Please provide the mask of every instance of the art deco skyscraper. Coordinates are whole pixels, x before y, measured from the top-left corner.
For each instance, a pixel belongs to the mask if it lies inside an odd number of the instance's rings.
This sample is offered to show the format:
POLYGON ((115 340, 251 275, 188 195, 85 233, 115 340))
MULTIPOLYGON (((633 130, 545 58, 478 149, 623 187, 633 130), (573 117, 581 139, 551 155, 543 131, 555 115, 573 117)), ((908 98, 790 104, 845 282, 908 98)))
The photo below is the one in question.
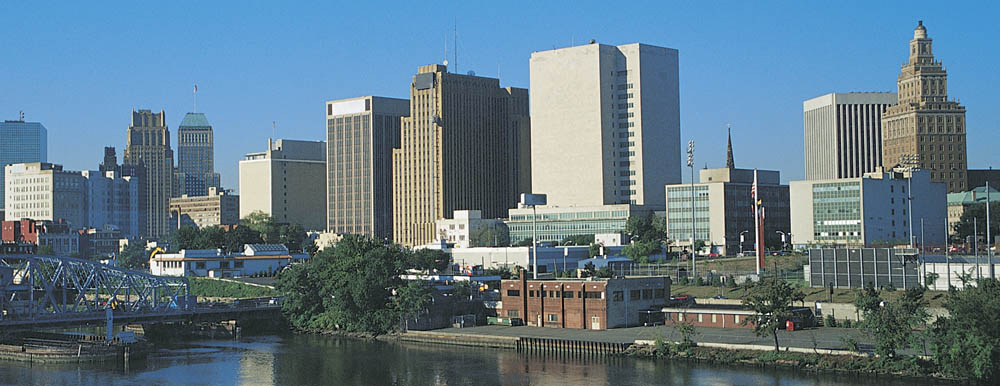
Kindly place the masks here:
POLYGON ((529 190, 521 176, 524 171, 517 156, 527 145, 528 90, 516 88, 500 88, 498 79, 449 73, 443 65, 420 66, 411 84, 409 116, 401 119, 400 149, 393 149, 393 241, 406 245, 419 245, 435 240, 435 221, 462 209, 481 210, 483 218, 506 217, 507 210, 516 206, 518 194, 529 190))
POLYGON ((886 167, 897 165, 904 156, 911 155, 918 157, 920 168, 929 170, 931 182, 945 182, 948 193, 965 191, 967 182, 966 136, 965 107, 947 97, 947 74, 940 61, 935 61, 932 51, 932 41, 921 21, 915 29, 913 38, 909 45, 909 60, 902 67, 898 80, 898 104, 887 109, 882 118, 883 134, 883 161, 886 167))
POLYGON ((405 99, 367 96, 326 102, 327 133, 327 230, 339 234, 362 234, 379 239, 392 238, 392 150, 399 147, 400 118, 409 114, 409 101, 405 99))
POLYGON ((172 194, 173 172, 173 152, 170 145, 170 134, 165 122, 165 112, 155 113, 149 110, 133 110, 131 123, 127 131, 127 144, 124 151, 123 164, 139 166, 142 174, 140 178, 140 203, 145 207, 139 209, 147 214, 143 225, 139 224, 141 237, 160 238, 169 235, 169 200, 172 194))
POLYGON ((209 187, 220 188, 220 175, 214 172, 214 150, 213 129, 203 113, 196 113, 188 112, 178 127, 178 155, 175 196, 180 196, 185 194, 189 196, 206 196, 209 187))

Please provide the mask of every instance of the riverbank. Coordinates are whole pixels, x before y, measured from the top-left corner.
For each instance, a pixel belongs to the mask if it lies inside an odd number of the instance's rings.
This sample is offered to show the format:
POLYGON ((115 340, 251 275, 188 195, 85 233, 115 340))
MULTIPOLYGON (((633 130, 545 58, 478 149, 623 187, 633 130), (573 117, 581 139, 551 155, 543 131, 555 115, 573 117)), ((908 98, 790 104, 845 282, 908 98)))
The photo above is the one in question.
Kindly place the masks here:
MULTIPOLYGON (((469 328, 454 328, 430 331, 410 331, 390 337, 405 342, 512 350, 524 353, 566 355, 617 355, 657 360, 667 359, 703 361, 736 366, 793 368, 814 372, 827 372, 898 377, 930 377, 943 381, 955 381, 943 376, 930 360, 914 354, 893 360, 849 350, 846 341, 863 339, 859 331, 847 329, 819 329, 791 332, 782 331, 780 336, 781 351, 775 351, 769 337, 755 337, 750 331, 700 328, 697 334, 698 343, 684 343, 679 334, 668 326, 630 328, 601 331, 524 327, 481 326, 469 328)), ((860 348, 868 350, 871 346, 863 343, 860 348)))

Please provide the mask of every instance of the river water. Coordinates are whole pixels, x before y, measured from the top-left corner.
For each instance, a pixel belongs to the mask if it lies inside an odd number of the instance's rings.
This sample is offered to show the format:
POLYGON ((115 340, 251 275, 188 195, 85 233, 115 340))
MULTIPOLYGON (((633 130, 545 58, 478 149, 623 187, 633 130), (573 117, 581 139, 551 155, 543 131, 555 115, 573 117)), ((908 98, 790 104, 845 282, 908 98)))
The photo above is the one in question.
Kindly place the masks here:
POLYGON ((143 360, 133 360, 126 369, 122 364, 82 364, 36 365, 0 361, 0 384, 33 385, 77 384, 94 385, 168 384, 331 385, 679 385, 920 385, 912 380, 809 373, 790 369, 763 369, 748 367, 714 365, 697 362, 604 357, 526 356, 511 350, 488 349, 373 341, 314 335, 247 337, 239 341, 225 340, 190 341, 175 347, 160 347, 143 360))

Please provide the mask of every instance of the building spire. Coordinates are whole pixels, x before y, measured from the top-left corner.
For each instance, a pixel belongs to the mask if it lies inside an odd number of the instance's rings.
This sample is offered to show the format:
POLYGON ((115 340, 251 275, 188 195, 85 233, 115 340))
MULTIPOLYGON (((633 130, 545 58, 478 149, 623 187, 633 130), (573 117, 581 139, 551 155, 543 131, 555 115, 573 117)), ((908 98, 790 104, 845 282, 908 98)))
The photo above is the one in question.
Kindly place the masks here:
POLYGON ((731 136, 731 125, 727 124, 728 142, 727 148, 727 152, 726 167, 729 169, 735 169, 734 161, 732 145, 731 136))

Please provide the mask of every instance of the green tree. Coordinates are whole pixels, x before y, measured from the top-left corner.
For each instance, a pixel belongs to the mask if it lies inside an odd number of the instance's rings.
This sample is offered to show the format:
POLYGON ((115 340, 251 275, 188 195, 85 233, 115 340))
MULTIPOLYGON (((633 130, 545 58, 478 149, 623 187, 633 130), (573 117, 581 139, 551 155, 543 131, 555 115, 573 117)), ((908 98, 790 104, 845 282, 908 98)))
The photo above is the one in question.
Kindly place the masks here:
POLYGON ((185 225, 174 231, 171 234, 169 243, 171 251, 177 251, 187 249, 201 249, 198 243, 199 243, 200 230, 194 226, 185 225))
POLYGON ((54 248, 50 245, 39 245, 36 250, 36 254, 42 256, 54 256, 55 254, 54 248))
POLYGON ((856 307, 862 313, 864 321, 859 322, 859 326, 870 336, 875 340, 875 346, 876 353, 886 358, 896 358, 896 352, 915 340, 914 330, 925 323, 929 316, 923 296, 925 291, 925 287, 916 287, 905 290, 902 295, 888 301, 882 300, 878 291, 868 284, 856 294, 856 307))
POLYGON ((290 252, 302 252, 308 237, 304 228, 298 224, 283 224, 278 227, 278 238, 277 243, 284 244, 288 248, 290 252))
POLYGON ((769 334, 773 336, 775 347, 775 352, 779 350, 777 332, 784 322, 792 316, 788 310, 795 301, 803 301, 805 294, 784 281, 773 278, 766 278, 757 283, 749 284, 748 294, 742 300, 743 307, 753 311, 754 315, 743 320, 742 324, 752 323, 756 336, 765 336, 769 334))
POLYGON ((641 263, 649 263, 649 256, 653 254, 657 254, 661 252, 661 248, 658 241, 654 241, 639 239, 627 245, 622 249, 622 253, 634 261, 641 263))
POLYGON ((142 268, 140 267, 148 266, 149 254, 152 252, 146 248, 147 241, 143 239, 137 239, 133 240, 130 240, 122 250, 117 259, 116 263, 118 267, 129 269, 142 268))
MULTIPOLYGON (((958 222, 954 225, 954 229, 958 238, 964 243, 967 236, 972 236, 975 229, 978 229, 980 237, 986 236, 986 204, 983 202, 967 206, 964 210, 958 222)), ((992 235, 997 235, 1000 230, 1000 216, 996 215, 1000 210, 1000 202, 992 202, 990 207, 991 217, 990 226, 992 235)), ((986 246, 986 243, 981 244, 986 246)))
POLYGON ((198 235, 195 242, 196 246, 194 249, 226 249, 225 230, 218 227, 207 227, 198 231, 198 235))
POLYGON ((407 265, 403 268, 410 268, 428 272, 435 271, 445 271, 450 263, 450 256, 446 253, 440 250, 423 248, 419 250, 414 251, 408 254, 409 258, 407 265))
POLYGON ((240 225, 247 226, 256 231, 260 234, 264 242, 269 243, 279 243, 279 228, 272 217, 265 212, 257 210, 247 215, 247 216, 240 220, 240 225))
POLYGON ((469 240, 471 247, 494 247, 510 245, 510 237, 508 227, 501 222, 496 224, 488 224, 475 229, 470 233, 469 240))
POLYGON ((589 246, 588 253, 589 257, 592 257, 600 255, 601 251, 601 245, 596 243, 591 243, 589 246))
POLYGON ((462 281, 460 282, 455 282, 453 286, 453 292, 455 297, 462 300, 467 300, 472 295, 472 291, 471 284, 467 281, 462 281))
POLYGON ((559 245, 589 245, 595 242, 595 234, 585 234, 583 235, 575 235, 566 237, 560 241, 559 245))
POLYGON ((512 246, 519 247, 530 247, 532 244, 532 239, 531 237, 527 237, 513 244, 512 246))
POLYGON ((643 240, 654 242, 658 245, 666 240, 666 221, 665 217, 659 217, 651 213, 644 216, 630 216, 626 223, 625 232, 631 236, 643 240))
POLYGON ((225 249, 230 252, 238 252, 243 251, 245 244, 258 244, 263 243, 260 233, 248 226, 238 225, 225 233, 224 238, 225 249))
POLYGON ((951 289, 945 304, 950 316, 936 318, 930 333, 934 361, 942 372, 950 376, 960 378, 973 378, 985 384, 997 384, 1000 380, 1000 282, 994 279, 983 279, 974 286, 967 286, 962 290, 951 289))
POLYGON ((361 332, 379 335, 391 330, 405 313, 411 311, 422 302, 423 292, 415 291, 400 278, 412 252, 362 236, 348 235, 334 247, 326 248, 315 257, 282 273, 277 284, 279 290, 285 291, 289 305, 282 308, 295 327, 316 329, 361 332))

